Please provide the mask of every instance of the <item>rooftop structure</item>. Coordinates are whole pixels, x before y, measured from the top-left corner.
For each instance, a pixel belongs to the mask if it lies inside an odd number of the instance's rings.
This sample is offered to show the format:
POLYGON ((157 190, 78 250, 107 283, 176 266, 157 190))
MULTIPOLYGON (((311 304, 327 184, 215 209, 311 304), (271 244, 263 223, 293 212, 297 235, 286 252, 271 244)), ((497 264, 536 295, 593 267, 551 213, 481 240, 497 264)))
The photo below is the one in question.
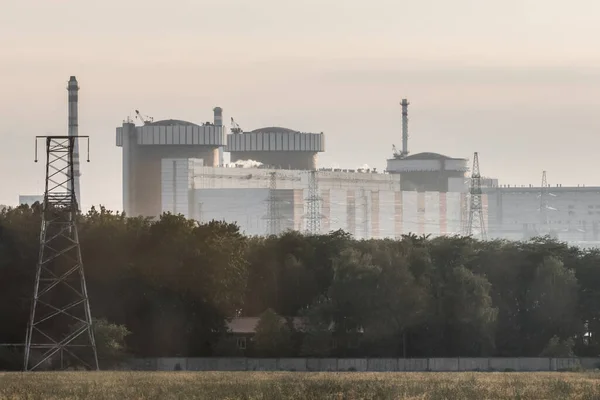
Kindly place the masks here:
POLYGON ((387 172, 393 174, 400 174, 402 182, 402 190, 407 191, 428 191, 451 192, 463 192, 466 190, 465 179, 465 175, 468 170, 467 164, 468 160, 463 158, 453 158, 437 153, 423 152, 404 157, 396 157, 387 160, 387 172))
POLYGON ((144 118, 137 112, 143 122, 143 126, 136 126, 131 119, 124 121, 123 126, 116 128, 116 145, 123 148, 123 210, 130 216, 158 216, 161 212, 161 160, 165 158, 191 158, 200 159, 205 166, 218 166, 222 157, 220 151, 224 143, 224 135, 222 123, 222 111, 219 106, 214 109, 214 122, 201 124, 175 119, 160 120, 155 122, 150 118, 144 118))
POLYGON ((239 129, 232 130, 233 133, 227 135, 226 151, 230 152, 231 162, 246 160, 254 160, 272 168, 307 170, 314 170, 317 166, 317 153, 325 151, 324 135, 320 133, 305 133, 282 127, 265 127, 248 132, 244 132, 239 129))

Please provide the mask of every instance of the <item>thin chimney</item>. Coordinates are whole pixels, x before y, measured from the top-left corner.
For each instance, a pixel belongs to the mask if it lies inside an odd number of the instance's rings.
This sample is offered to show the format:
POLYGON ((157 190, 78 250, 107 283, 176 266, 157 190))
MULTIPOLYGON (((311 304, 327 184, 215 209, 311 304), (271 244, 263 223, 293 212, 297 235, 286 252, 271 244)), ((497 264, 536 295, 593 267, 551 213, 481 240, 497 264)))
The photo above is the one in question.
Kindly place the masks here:
MULTIPOLYGON (((71 76, 67 86, 68 94, 68 101, 69 105, 68 112, 68 136, 78 136, 78 93, 79 87, 75 76, 71 76)), ((79 157, 78 140, 76 139, 74 143, 73 158, 74 190, 77 202, 79 208, 81 208, 80 185, 80 168, 79 157)))
POLYGON ((408 154, 408 105, 410 104, 406 99, 402 99, 401 105, 402 107, 402 148, 401 155, 405 158, 408 154))

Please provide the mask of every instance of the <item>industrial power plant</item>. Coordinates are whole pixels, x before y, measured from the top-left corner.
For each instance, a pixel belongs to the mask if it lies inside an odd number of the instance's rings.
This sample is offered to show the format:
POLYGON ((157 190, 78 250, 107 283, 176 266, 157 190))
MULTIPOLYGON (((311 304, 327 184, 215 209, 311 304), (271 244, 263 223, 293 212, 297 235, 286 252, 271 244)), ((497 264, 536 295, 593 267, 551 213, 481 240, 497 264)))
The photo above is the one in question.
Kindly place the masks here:
MULTIPOLYGON (((382 172, 373 168, 353 169, 319 167, 318 154, 326 151, 326 132, 302 132, 294 129, 270 126, 245 131, 232 117, 229 126, 224 125, 222 107, 213 107, 211 122, 196 123, 177 119, 155 120, 136 110, 136 118, 127 118, 116 130, 116 145, 122 148, 123 211, 130 216, 157 217, 166 211, 202 222, 221 220, 237 224, 246 235, 276 235, 289 230, 320 234, 341 229, 360 239, 397 238, 407 234, 439 236, 468 234, 484 239, 502 239, 519 240, 548 235, 579 246, 594 247, 600 244, 600 187, 549 187, 544 171, 539 185, 525 187, 499 184, 499 178, 485 177, 485 157, 480 172, 478 155, 474 150, 473 157, 455 157, 427 151, 409 153, 409 101, 402 98, 399 109, 402 117, 400 150, 390 143, 391 153, 382 172)), ((79 84, 73 75, 68 82, 69 135, 78 136, 77 108, 79 84)), ((74 148, 73 185, 77 200, 81 205, 79 183, 79 149, 74 148)))

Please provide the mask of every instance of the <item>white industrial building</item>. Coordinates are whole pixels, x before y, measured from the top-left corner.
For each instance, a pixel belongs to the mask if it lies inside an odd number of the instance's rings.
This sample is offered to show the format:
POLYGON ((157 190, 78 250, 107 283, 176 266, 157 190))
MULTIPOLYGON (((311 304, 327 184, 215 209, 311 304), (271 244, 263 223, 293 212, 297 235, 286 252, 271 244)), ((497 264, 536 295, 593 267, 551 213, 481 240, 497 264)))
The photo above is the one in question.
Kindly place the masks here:
MULTIPOLYGON (((162 159, 162 211, 178 214, 203 222, 218 220, 237 223, 243 232, 249 235, 263 235, 269 233, 269 221, 277 219, 280 232, 290 229, 305 231, 310 217, 309 207, 311 171, 258 168, 228 168, 204 166, 202 160, 192 159, 162 159)), ((370 171, 317 170, 314 174, 317 180, 318 212, 320 234, 341 229, 359 238, 395 238, 407 233, 439 235, 461 233, 465 219, 466 193, 462 192, 429 192, 401 191, 400 175, 377 173, 370 171)))
MULTIPOLYGON (((123 206, 126 214, 156 217, 163 212, 179 214, 199 221, 222 220, 238 224, 247 235, 262 235, 292 230, 325 233, 341 229, 359 238, 394 238, 410 233, 436 236, 463 234, 468 216, 468 160, 429 152, 409 154, 407 146, 408 138, 407 101, 403 101, 403 122, 402 149, 388 159, 385 173, 360 170, 318 170, 317 154, 326 150, 324 133, 308 133, 280 127, 268 127, 245 132, 233 121, 230 133, 223 125, 221 107, 214 108, 214 123, 196 124, 182 120, 143 121, 143 126, 135 126, 130 119, 116 129, 116 144, 123 148, 123 206), (235 167, 224 166, 222 152, 228 152, 235 167)), ((558 187, 550 189, 543 208, 540 203, 541 187, 499 187, 497 179, 482 179, 482 209, 488 238, 518 240, 548 234, 573 244, 593 247, 600 242, 600 188, 558 187), (540 210, 545 210, 543 219, 540 210)))
POLYGON ((558 186, 545 188, 528 186, 505 186, 484 189, 488 200, 488 213, 489 237, 513 240, 521 240, 540 235, 550 235, 562 241, 583 246, 597 246, 600 242, 600 187, 568 187, 558 186))

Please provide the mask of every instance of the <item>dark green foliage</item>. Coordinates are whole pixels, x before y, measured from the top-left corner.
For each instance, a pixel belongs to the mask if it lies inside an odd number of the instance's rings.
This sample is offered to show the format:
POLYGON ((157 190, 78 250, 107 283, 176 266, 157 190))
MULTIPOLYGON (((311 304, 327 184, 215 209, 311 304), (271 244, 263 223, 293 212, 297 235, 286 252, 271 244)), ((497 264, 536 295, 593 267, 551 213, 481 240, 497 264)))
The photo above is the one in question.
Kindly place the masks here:
POLYGON ((256 333, 254 339, 254 348, 257 355, 263 357, 281 357, 290 356, 292 348, 291 335, 291 330, 287 323, 271 309, 269 309, 262 313, 256 327, 256 333))
MULTIPOLYGON (((382 356, 386 357, 527 356, 554 354, 600 356, 600 250, 581 250, 549 238, 535 238, 527 242, 481 241, 463 237, 431 237, 407 235, 398 240, 354 240, 342 230, 314 237, 290 231, 278 237, 243 237, 235 225, 215 221, 201 225, 177 215, 166 214, 156 221, 116 214, 101 207, 80 217, 79 232, 93 315, 103 321, 101 326, 118 344, 111 360, 119 361, 126 345, 127 353, 138 357, 236 355, 235 336, 226 335, 225 319, 237 316, 262 316, 258 334, 251 343, 253 352, 266 356, 382 356), (290 323, 292 317, 302 317, 301 330, 290 323)), ((37 258, 41 214, 38 205, 0 210, 0 343, 23 343, 37 258)), ((2 358, 12 359, 12 352, 2 358)))
POLYGON ((539 356, 544 357, 551 357, 558 358, 573 357, 574 355, 573 349, 574 343, 573 339, 569 338, 561 341, 557 336, 553 336, 539 356))
POLYGON ((106 319, 94 319, 93 324, 95 341, 96 343, 99 362, 102 369, 115 367, 121 362, 125 361, 128 355, 125 343, 125 338, 131 334, 125 326, 108 322, 106 319))

